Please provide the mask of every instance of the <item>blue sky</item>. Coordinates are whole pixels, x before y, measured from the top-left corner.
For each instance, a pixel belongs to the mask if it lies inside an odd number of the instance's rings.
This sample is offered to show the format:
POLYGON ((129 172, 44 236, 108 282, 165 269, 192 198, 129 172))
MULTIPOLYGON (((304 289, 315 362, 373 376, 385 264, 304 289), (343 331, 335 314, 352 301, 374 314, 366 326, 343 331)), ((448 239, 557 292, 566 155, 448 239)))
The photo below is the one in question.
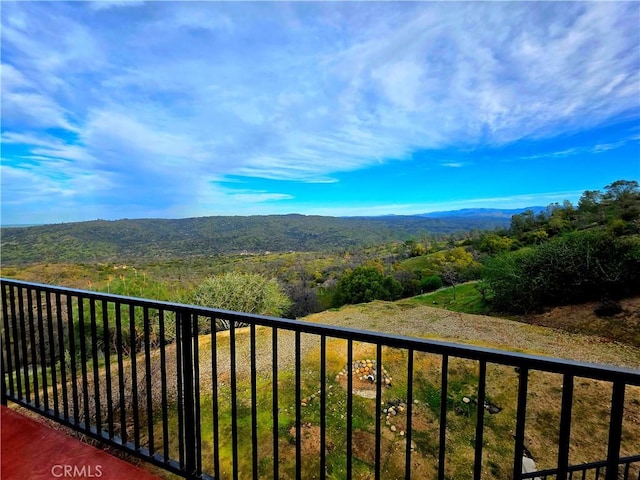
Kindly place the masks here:
POLYGON ((471 207, 522 207, 578 198, 585 189, 600 189, 617 179, 640 179, 640 2, 475 2, 471 3, 345 2, 51 2, 1 2, 2 119, 1 224, 51 223, 97 219, 301 213, 331 215, 406 214, 471 207))

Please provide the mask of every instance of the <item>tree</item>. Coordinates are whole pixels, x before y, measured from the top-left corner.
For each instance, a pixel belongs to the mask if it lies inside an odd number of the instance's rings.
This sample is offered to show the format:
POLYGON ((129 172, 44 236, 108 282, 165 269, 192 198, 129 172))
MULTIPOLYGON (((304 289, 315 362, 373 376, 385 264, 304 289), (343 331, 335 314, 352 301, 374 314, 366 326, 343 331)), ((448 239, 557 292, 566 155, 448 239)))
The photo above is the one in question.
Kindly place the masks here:
POLYGON ((640 194, 639 188, 640 188, 638 181, 618 180, 604 187, 605 191, 603 198, 615 201, 619 201, 629 197, 638 197, 640 194))
POLYGON ((603 196, 603 201, 608 207, 609 218, 619 218, 628 222, 636 220, 640 217, 640 196, 639 183, 636 181, 619 180, 605 186, 605 193, 603 196))
MULTIPOLYGON (((196 305, 248 313, 276 316, 282 316, 290 307, 291 301, 275 279, 269 279, 261 275, 235 272, 228 272, 221 275, 207 278, 192 292, 188 296, 187 301, 196 305)), ((230 326, 228 320, 216 319, 216 330, 227 330, 230 326)), ((236 323, 236 326, 247 326, 244 324, 236 323)))
POLYGON ((594 231, 588 230, 556 237, 538 246, 499 255, 490 259, 485 266, 484 276, 493 296, 493 302, 497 309, 519 313, 540 310, 544 307, 615 298, 640 292, 640 240, 632 237, 617 237, 606 231, 594 231))
POLYGON ((434 291, 442 287, 443 283, 441 277, 437 275, 431 275, 425 277, 421 279, 420 284, 421 289, 423 293, 428 292, 434 291))
POLYGON ((359 266, 351 271, 347 271, 340 279, 336 287, 336 293, 335 300, 337 305, 352 304, 370 302, 374 300, 394 300, 400 298, 403 289, 400 283, 392 277, 384 274, 379 266, 368 265, 370 266, 359 266))
POLYGON ((481 252, 483 252, 490 254, 495 254, 511 250, 514 243, 512 239, 506 236, 502 236, 495 233, 490 233, 483 235, 478 248, 481 252))

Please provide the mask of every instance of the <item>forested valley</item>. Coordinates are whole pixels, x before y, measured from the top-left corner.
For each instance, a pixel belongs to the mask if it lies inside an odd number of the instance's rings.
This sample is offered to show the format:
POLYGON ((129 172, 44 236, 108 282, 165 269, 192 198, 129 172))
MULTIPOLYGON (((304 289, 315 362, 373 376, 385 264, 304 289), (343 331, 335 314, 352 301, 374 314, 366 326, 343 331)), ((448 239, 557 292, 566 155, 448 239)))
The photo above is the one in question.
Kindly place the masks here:
MULTIPOLYGON (((200 219, 99 221, 36 227, 2 228, 2 276, 116 294, 182 302, 255 313, 297 318, 341 305, 411 297, 441 307, 472 313, 525 316, 556 306, 596 301, 596 314, 610 317, 623 313, 620 299, 640 294, 640 189, 637 181, 619 180, 599 190, 585 191, 575 206, 568 201, 512 215, 510 222, 488 217, 441 219, 418 217, 338 218, 293 215, 258 217, 209 217, 200 219)), ((631 335, 630 343, 640 344, 640 332, 631 335)))

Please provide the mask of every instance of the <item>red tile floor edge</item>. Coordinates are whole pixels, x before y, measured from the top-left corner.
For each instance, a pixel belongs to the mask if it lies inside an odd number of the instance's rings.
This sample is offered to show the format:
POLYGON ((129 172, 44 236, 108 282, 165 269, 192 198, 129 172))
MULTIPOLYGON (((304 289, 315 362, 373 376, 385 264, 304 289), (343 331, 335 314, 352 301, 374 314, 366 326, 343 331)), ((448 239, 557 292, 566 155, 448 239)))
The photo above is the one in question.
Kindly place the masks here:
POLYGON ((7 480, 81 479, 122 480, 155 480, 159 478, 131 464, 64 434, 4 406, 0 406, 0 480, 7 480))

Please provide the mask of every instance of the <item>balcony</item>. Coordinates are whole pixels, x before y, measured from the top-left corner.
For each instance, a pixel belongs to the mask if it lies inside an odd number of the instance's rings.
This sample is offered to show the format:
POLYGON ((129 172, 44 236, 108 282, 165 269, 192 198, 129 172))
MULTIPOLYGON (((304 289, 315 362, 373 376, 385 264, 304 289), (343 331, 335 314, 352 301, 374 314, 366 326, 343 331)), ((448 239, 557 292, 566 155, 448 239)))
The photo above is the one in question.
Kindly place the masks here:
POLYGON ((144 460, 160 470, 188 479, 308 478, 543 479, 640 479, 640 371, 409 337, 404 337, 337 327, 2 279, 2 367, 1 404, 17 404, 108 446, 144 460))

